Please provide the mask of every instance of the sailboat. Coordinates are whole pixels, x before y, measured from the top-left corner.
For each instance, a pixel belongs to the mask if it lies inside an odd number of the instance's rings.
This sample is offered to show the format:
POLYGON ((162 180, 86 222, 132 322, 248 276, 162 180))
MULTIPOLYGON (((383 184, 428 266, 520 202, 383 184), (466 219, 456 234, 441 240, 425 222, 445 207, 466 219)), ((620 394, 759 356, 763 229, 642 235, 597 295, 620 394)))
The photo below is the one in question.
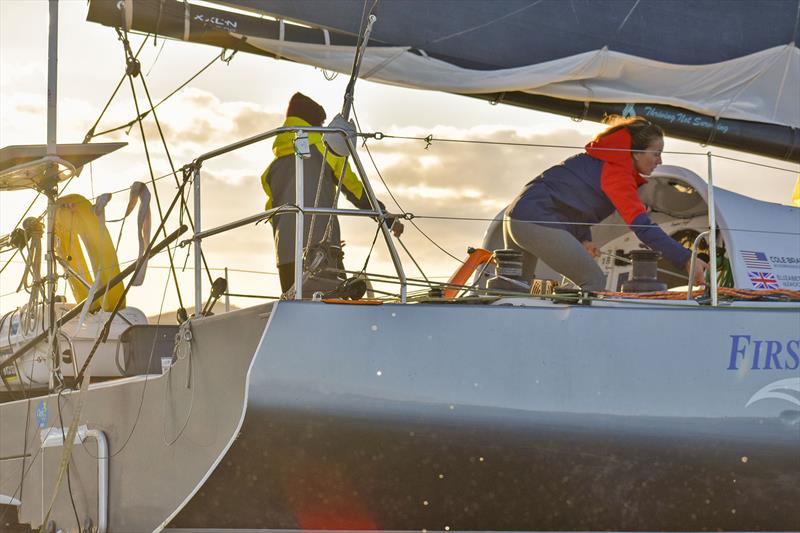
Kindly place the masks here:
MULTIPOLYGON (((386 227, 382 231, 398 274, 396 298, 364 301, 303 295, 304 272, 297 272, 291 298, 218 315, 203 312, 202 240, 270 217, 268 210, 211 229, 200 225, 204 163, 289 130, 295 136, 296 158, 303 158, 308 133, 325 132, 331 146, 347 153, 372 200, 373 212, 336 209, 337 215, 383 216, 356 148, 357 132, 349 122, 346 102, 341 116, 326 128, 280 128, 198 155, 184 166, 183 183, 194 190, 195 313, 174 326, 140 324, 129 349, 147 360, 133 375, 107 376, 60 387, 56 383, 0 405, 0 502, 19 528, 103 531, 152 531, 189 529, 548 530, 793 530, 800 526, 800 396, 800 310, 795 295, 800 282, 800 209, 756 200, 713 186, 713 172, 704 178, 683 167, 661 166, 641 193, 655 220, 673 235, 683 231, 696 254, 704 237, 713 271, 707 292, 620 293, 636 267, 623 260, 640 247, 628 229, 610 219, 594 235, 603 251, 608 291, 483 291, 484 268, 472 281, 438 287, 457 290, 453 298, 433 290, 414 295, 386 227)), ((611 109, 644 114, 673 134, 795 161, 800 158, 793 136, 800 125, 796 3, 700 3, 698 18, 769 23, 770 38, 716 47, 694 32, 676 33, 696 4, 648 2, 597 2, 580 6, 559 2, 442 2, 382 3, 377 10, 359 2, 220 2, 215 8, 182 1, 90 2, 89 20, 181 39, 276 56, 329 69, 387 82, 471 95, 529 107, 556 106, 569 114, 577 105, 586 119, 611 109), (629 47, 628 20, 662 20, 658 31, 692 38, 657 57, 642 43, 637 56, 629 47), (570 28, 585 39, 559 62, 548 49, 513 40, 519 33, 549 40, 570 28), (675 67, 646 93, 639 82, 693 52, 712 66, 675 67), (616 21, 607 34, 590 31, 600 16, 616 21)), ((482 245, 497 250, 497 221, 489 225, 482 245)), ((4 368, 22 357, 16 342, 0 361, 4 368)), ((54 311, 35 334, 54 337, 54 311)), ((300 203, 293 212, 326 211, 300 203)))

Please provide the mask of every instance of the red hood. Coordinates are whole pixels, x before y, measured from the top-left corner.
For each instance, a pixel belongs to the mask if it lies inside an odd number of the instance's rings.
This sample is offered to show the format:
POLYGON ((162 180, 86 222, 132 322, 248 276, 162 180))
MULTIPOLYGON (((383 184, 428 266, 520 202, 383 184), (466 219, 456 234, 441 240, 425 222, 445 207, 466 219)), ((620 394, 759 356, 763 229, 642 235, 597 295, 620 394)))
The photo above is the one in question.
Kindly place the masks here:
POLYGON ((631 138, 627 129, 623 128, 611 134, 589 143, 585 147, 586 153, 592 157, 611 164, 621 166, 628 170, 634 175, 637 185, 645 184, 647 180, 640 175, 634 168, 630 150, 631 150, 631 138))

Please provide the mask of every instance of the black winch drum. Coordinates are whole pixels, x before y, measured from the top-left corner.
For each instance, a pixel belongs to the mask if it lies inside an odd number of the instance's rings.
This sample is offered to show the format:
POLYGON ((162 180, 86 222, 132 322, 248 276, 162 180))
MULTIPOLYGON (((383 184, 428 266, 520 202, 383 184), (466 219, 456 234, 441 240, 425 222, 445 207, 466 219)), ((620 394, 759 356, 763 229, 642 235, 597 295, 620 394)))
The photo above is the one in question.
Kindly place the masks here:
POLYGON ((650 292, 663 291, 667 290, 667 284, 658 280, 657 277, 658 272, 657 263, 661 255, 660 251, 650 250, 634 250, 629 253, 632 261, 632 270, 631 279, 624 282, 621 288, 623 292, 650 292))
POLYGON ((493 289, 518 291, 527 290, 522 286, 510 280, 526 283, 528 282, 522 279, 523 255, 521 251, 510 249, 501 249, 493 251, 496 264, 496 276, 488 280, 486 288, 493 289))

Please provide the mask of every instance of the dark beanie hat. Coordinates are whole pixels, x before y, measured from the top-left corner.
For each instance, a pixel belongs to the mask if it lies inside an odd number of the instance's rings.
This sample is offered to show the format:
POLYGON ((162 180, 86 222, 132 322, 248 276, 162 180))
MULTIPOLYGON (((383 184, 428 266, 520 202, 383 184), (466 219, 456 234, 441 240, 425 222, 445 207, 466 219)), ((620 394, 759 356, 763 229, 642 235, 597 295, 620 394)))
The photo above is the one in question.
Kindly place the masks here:
POLYGON ((324 108, 310 98, 297 91, 291 98, 287 110, 287 116, 294 116, 303 119, 313 126, 322 126, 326 118, 326 114, 324 108))

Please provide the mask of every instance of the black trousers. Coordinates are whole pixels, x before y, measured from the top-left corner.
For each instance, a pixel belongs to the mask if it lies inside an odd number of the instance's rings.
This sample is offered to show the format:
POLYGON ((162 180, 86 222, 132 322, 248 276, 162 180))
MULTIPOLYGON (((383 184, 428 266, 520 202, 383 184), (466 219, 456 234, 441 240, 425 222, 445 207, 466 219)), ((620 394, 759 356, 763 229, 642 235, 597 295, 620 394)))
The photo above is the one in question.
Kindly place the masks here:
POLYGON ((290 289, 294 284, 294 272, 295 262, 287 263, 278 266, 278 270, 282 293, 284 293, 290 289))

